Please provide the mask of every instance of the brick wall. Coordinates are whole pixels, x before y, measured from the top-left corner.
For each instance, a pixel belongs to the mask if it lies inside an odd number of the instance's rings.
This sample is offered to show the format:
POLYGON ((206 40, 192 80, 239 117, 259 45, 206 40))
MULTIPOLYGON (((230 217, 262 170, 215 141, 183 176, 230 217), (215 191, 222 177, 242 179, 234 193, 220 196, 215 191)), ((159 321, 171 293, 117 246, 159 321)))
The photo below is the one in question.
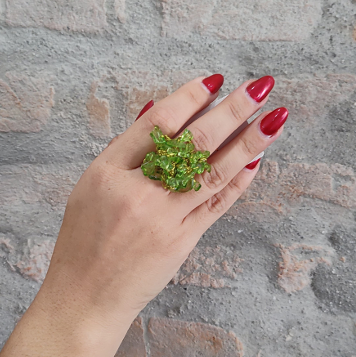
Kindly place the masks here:
POLYGON ((265 109, 287 106, 291 114, 282 138, 268 149, 259 174, 247 192, 206 234, 168 286, 135 320, 116 357, 207 356, 285 357, 314 356, 351 357, 356 355, 356 162, 356 3, 352 0, 241 0, 154 0, 150 1, 124 0, 0 0, 0 333, 0 347, 4 344, 14 325, 33 299, 46 273, 69 193, 85 168, 113 137, 126 129, 146 102, 163 98, 193 77, 220 72, 227 78, 221 94, 227 94, 245 80, 266 75, 276 76, 276 86, 265 109))

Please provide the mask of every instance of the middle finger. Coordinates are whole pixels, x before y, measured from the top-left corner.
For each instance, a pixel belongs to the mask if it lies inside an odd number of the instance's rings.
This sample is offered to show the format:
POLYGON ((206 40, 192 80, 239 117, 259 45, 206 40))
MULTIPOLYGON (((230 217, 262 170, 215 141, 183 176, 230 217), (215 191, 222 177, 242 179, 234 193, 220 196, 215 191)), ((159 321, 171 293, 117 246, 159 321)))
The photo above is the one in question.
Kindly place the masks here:
POLYGON ((212 153, 242 124, 266 104, 268 95, 273 88, 274 84, 274 79, 270 76, 265 76, 256 81, 251 80, 246 82, 230 94, 223 102, 195 121, 187 127, 193 134, 193 140, 196 150, 203 151, 209 151, 212 153))

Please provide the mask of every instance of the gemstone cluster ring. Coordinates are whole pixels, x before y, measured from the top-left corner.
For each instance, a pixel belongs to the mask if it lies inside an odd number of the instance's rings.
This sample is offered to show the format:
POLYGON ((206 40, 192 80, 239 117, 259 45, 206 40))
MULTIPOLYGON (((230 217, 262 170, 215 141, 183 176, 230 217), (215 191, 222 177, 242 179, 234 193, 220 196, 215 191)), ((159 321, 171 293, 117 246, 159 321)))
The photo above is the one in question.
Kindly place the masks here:
POLYGON ((211 167, 206 161, 210 155, 210 151, 196 151, 193 142, 192 144, 193 134, 186 128, 181 135, 175 139, 172 139, 166 135, 165 136, 157 125, 150 134, 156 146, 156 151, 147 154, 141 166, 143 174, 153 180, 157 180, 161 181, 164 188, 173 192, 187 192, 193 189, 197 191, 201 188, 201 184, 195 180, 195 174, 202 174, 205 170, 210 173, 211 167))

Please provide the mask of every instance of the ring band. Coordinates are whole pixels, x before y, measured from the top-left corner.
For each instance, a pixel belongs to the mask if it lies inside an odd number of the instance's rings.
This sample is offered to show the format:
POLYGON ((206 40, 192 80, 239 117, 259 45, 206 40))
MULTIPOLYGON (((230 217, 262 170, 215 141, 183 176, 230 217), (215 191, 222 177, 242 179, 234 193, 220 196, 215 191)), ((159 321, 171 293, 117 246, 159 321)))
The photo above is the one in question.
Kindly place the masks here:
POLYGON ((150 135, 156 145, 156 151, 147 154, 141 166, 143 174, 153 180, 157 180, 161 181, 164 188, 173 192, 187 192, 193 189, 197 191, 201 188, 201 184, 195 180, 195 174, 202 174, 205 170, 210 172, 212 166, 206 162, 210 155, 210 151, 196 151, 193 142, 192 144, 193 134, 186 128, 181 135, 175 139, 172 139, 162 133, 159 127, 156 125, 150 135))

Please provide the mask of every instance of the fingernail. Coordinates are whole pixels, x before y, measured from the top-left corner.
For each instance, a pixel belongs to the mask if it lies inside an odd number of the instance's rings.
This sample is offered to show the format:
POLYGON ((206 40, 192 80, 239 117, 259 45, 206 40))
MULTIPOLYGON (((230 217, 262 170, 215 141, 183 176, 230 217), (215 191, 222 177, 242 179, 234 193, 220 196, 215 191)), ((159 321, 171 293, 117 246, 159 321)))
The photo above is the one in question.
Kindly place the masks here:
POLYGON ((277 109, 270 113, 262 120, 260 124, 260 128, 263 133, 268 136, 272 136, 277 133, 277 132, 287 120, 289 114, 287 109, 283 107, 277 109))
POLYGON ((215 74, 211 76, 204 79, 202 82, 212 94, 213 94, 217 93, 219 89, 220 89, 224 82, 224 77, 220 74, 215 74))
POLYGON ((271 91, 273 89, 275 82, 274 78, 271 76, 265 76, 250 84, 246 89, 246 90, 252 99, 259 103, 260 102, 264 100, 271 91))
POLYGON ((138 116, 135 120, 135 121, 137 120, 145 113, 151 108, 154 106, 154 102, 152 99, 151 101, 147 103, 141 111, 138 116))
POLYGON ((251 170, 255 169, 258 164, 259 163, 261 159, 259 159, 257 160, 252 162, 245 167, 246 168, 250 170, 251 170))

